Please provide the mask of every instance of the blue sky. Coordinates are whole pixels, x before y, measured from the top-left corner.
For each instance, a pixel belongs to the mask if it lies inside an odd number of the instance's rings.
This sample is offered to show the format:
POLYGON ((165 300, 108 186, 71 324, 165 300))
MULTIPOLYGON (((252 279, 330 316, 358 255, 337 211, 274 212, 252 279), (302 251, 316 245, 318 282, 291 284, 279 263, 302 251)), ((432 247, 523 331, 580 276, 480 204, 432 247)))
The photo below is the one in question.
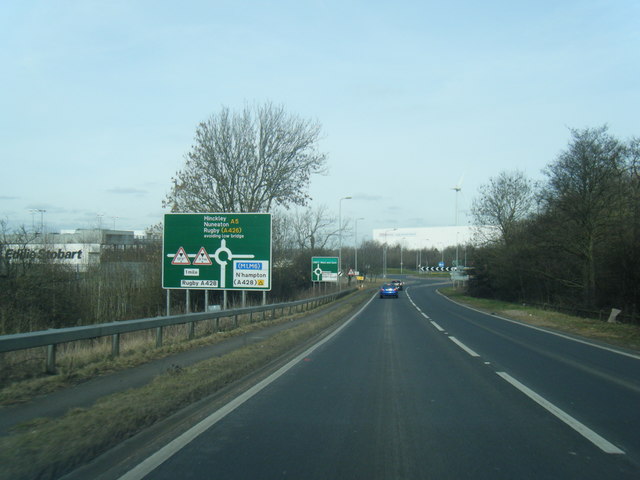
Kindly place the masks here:
POLYGON ((542 179, 540 171, 566 147, 570 129, 608 125, 611 133, 622 139, 640 135, 640 2, 631 1, 355 1, 183 1, 24 1, 0 5, 0 64, 2 79, 0 94, 0 216, 13 228, 32 223, 31 209, 43 209, 48 229, 91 228, 98 224, 123 229, 143 229, 162 220, 162 201, 191 144, 197 124, 225 106, 238 110, 249 104, 269 101, 284 105, 289 113, 319 121, 324 128, 320 149, 328 154, 329 175, 311 179, 312 206, 324 205, 337 216, 340 197, 353 196, 342 204, 343 218, 365 217, 358 224, 361 237, 374 228, 447 226, 455 223, 455 185, 464 177, 459 198, 459 224, 467 224, 469 207, 480 186, 502 171, 520 169, 533 179, 542 179))

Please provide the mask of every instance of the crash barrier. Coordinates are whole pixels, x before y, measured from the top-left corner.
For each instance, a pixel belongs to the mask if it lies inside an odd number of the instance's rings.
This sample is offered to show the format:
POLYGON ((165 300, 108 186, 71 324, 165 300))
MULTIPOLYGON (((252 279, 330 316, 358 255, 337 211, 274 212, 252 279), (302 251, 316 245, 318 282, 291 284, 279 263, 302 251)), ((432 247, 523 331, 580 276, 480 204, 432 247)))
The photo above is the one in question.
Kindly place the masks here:
POLYGON ((40 347, 47 347, 46 360, 46 373, 56 373, 56 350, 58 345, 76 341, 111 336, 111 356, 119 356, 121 334, 156 329, 156 348, 161 347, 163 342, 163 329, 170 326, 188 324, 188 339, 195 338, 195 327, 198 322, 215 320, 217 331, 220 318, 233 318, 234 327, 238 327, 238 316, 249 315, 249 322, 253 323, 255 314, 260 314, 263 322, 266 318, 267 313, 271 311, 271 318, 275 319, 279 310, 281 316, 298 312, 310 310, 324 304, 332 302, 354 291, 353 288, 318 297, 289 302, 234 309, 166 316, 113 322, 91 325, 56 329, 0 336, 0 353, 22 350, 40 347))

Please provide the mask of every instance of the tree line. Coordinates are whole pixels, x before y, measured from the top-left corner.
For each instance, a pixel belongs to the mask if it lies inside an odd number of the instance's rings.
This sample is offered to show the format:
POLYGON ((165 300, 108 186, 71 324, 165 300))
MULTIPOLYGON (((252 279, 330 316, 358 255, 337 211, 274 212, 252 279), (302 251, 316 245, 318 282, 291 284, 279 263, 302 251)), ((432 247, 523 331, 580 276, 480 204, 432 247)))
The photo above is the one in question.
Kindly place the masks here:
MULTIPOLYGON (((473 203, 472 213, 477 226, 492 227, 494 234, 482 239, 481 246, 467 246, 466 255, 476 268, 468 290, 474 295, 520 302, 534 302, 591 309, 617 307, 635 316, 640 294, 640 183, 639 178, 640 140, 620 141, 604 127, 571 130, 569 145, 544 169, 545 182, 535 183, 520 172, 504 172, 489 180, 473 203)), ((318 150, 320 124, 287 114, 283 107, 268 103, 235 113, 225 108, 199 125, 182 167, 175 175, 163 204, 173 212, 273 212, 271 301, 283 301, 311 294, 311 256, 336 256, 339 231, 344 239, 351 235, 351 226, 346 218, 340 226, 336 217, 324 206, 310 207, 307 191, 312 175, 324 173, 326 155, 318 150)), ((0 260, 0 334, 155 316, 165 313, 165 296, 161 286, 161 243, 156 239, 125 250, 104 250, 99 263, 82 272, 49 261, 26 258, 15 261, 0 260)), ((355 248, 342 245, 343 269, 356 268, 368 278, 377 278, 383 271, 382 251, 386 249, 387 267, 414 270, 419 265, 434 265, 440 260, 451 266, 456 247, 416 251, 366 240, 355 248)), ((33 242, 34 233, 23 227, 10 233, 5 222, 0 223, 0 246, 33 242)), ((186 296, 178 292, 170 299, 175 310, 186 310, 186 296)), ((204 301, 202 291, 190 296, 192 312, 202 308, 204 301)), ((214 293, 209 303, 221 303, 214 293)), ((151 227, 157 235, 162 225, 151 227)))
MULTIPOLYGON (((147 231, 146 239, 126 248, 103 248, 98 262, 82 269, 47 258, 22 257, 10 260, 0 254, 0 335, 166 315, 166 294, 161 285, 162 246, 160 224, 147 231)), ((325 206, 288 211, 282 210, 274 213, 272 239, 272 290, 267 294, 269 304, 318 294, 337 287, 333 284, 313 287, 311 277, 311 258, 315 256, 337 256, 338 246, 337 219, 325 206)), ((419 262, 433 266, 443 258, 449 266, 455 257, 455 246, 442 251, 434 249, 412 250, 369 240, 358 244, 358 270, 371 281, 381 281, 383 249, 387 249, 387 267, 396 271, 403 265, 406 273, 415 272, 419 262)), ((0 252, 8 246, 27 245, 42 241, 36 234, 24 228, 9 232, 6 221, 0 221, 0 252)), ((346 241, 351 235, 351 227, 346 220, 343 225, 343 240, 342 253, 344 273, 355 268, 356 250, 352 242, 346 241)), ((187 312, 185 291, 173 290, 171 294, 172 314, 187 312)), ((202 311, 204 307, 204 291, 192 290, 189 299, 189 311, 202 311)), ((240 307, 240 292, 228 291, 228 308, 240 307)), ((209 291, 208 304, 222 304, 222 291, 209 291)), ((262 292, 247 292, 249 305, 262 302, 262 292)))
POLYGON ((483 245, 474 251, 475 275, 470 284, 470 294, 518 302, 541 303, 587 310, 618 308, 635 320, 640 299, 640 141, 637 137, 624 141, 611 134, 606 125, 596 128, 572 129, 567 147, 543 169, 544 181, 534 182, 519 171, 500 173, 481 188, 472 205, 474 224, 494 227, 494 235, 483 239, 483 245))

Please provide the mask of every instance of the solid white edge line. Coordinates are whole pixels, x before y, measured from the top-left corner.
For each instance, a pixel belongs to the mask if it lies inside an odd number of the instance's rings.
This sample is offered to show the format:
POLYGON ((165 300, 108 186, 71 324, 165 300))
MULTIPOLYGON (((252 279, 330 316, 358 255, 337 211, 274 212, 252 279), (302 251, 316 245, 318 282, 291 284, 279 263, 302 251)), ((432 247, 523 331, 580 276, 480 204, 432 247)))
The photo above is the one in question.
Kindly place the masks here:
POLYGON ((568 414, 545 399, 533 391, 505 372, 495 372, 505 380, 566 424, 572 428, 604 452, 608 454, 624 454, 626 453, 584 425, 568 414))
POLYGON ((315 350, 330 340, 350 324, 371 302, 376 296, 375 294, 367 303, 343 324, 331 333, 286 364, 275 372, 252 387, 176 438, 119 478, 119 480, 140 480, 159 466, 197 437, 262 390, 300 362, 315 350))
POLYGON ((451 336, 447 337, 472 357, 479 357, 481 356, 465 345, 453 336, 451 336))
POLYGON ((445 295, 436 290, 437 294, 451 302, 473 311, 517 325, 535 330, 586 345, 603 350, 638 360, 640 360, 640 355, 635 354, 620 350, 604 345, 596 344, 584 339, 577 338, 558 332, 536 326, 519 321, 488 313, 453 300, 445 295))

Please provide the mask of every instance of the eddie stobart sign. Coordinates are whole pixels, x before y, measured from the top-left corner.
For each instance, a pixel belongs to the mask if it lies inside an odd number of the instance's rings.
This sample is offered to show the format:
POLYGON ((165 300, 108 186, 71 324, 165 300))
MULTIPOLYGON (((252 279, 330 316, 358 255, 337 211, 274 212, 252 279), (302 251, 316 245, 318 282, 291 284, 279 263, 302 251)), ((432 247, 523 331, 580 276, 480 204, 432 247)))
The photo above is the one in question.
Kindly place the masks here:
POLYGON ((82 271, 86 270, 88 266, 95 263, 99 263, 100 255, 100 244, 94 244, 75 243, 61 244, 43 244, 30 243, 26 244, 10 244, 0 245, 0 261, 6 262, 10 264, 19 264, 26 266, 33 264, 48 263, 71 266, 82 271))
POLYGON ((185 213, 185 214, 165 214, 163 242, 163 288, 169 289, 271 290, 271 215, 266 213, 185 213))
POLYGON ((66 246, 63 248, 37 248, 13 246, 0 246, 0 258, 3 258, 7 260, 37 260, 41 261, 46 260, 82 260, 83 250, 82 248, 75 250, 67 250, 66 246))

